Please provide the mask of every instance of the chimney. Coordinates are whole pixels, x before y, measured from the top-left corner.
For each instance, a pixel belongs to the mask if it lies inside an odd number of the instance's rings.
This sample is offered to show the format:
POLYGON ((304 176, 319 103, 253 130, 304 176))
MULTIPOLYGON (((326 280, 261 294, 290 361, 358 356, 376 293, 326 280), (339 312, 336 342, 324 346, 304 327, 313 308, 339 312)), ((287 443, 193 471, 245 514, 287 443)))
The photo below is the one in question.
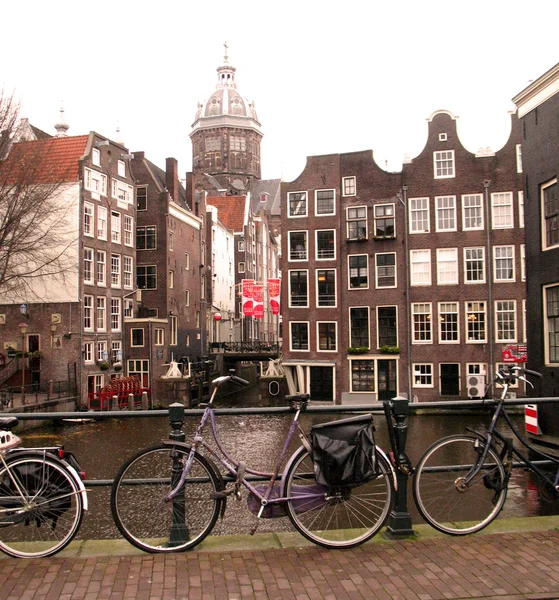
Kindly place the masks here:
POLYGON ((179 187, 178 172, 178 163, 176 159, 172 158, 167 158, 166 162, 165 185, 174 202, 179 203, 179 196, 178 191, 179 187))
POLYGON ((192 172, 187 172, 185 182, 186 200, 187 204, 192 211, 194 211, 193 200, 193 191, 194 187, 193 174, 192 172))

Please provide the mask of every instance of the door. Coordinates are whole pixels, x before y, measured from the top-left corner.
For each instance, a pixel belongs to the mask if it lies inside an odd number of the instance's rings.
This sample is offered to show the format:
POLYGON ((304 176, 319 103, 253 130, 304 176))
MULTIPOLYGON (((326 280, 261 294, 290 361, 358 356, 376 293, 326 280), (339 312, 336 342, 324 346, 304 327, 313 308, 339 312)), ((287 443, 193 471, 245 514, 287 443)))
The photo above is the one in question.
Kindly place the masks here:
POLYGON ((312 400, 333 401, 334 397, 333 382, 333 377, 334 367, 326 366, 324 367, 310 366, 310 394, 312 400))
POLYGON ((380 401, 393 399, 397 394, 397 360, 378 360, 377 366, 378 374, 378 400, 380 401))
POLYGON ((446 364, 442 363, 440 366, 440 391, 442 396, 458 396, 460 392, 459 377, 459 363, 454 363, 446 364))
POLYGON ((31 373, 33 387, 33 391, 39 391, 40 388, 41 374, 40 342, 40 336, 36 334, 28 334, 28 350, 30 355, 29 366, 31 373), (38 353, 34 357, 33 353, 38 353))

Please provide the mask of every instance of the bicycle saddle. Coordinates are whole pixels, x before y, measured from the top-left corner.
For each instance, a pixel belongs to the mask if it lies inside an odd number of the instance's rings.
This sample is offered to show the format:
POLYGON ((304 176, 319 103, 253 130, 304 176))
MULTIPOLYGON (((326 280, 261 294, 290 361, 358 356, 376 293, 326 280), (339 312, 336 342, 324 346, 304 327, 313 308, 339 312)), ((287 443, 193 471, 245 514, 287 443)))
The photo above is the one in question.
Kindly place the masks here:
POLYGON ((19 420, 15 417, 0 417, 0 429, 9 431, 17 426, 19 420))

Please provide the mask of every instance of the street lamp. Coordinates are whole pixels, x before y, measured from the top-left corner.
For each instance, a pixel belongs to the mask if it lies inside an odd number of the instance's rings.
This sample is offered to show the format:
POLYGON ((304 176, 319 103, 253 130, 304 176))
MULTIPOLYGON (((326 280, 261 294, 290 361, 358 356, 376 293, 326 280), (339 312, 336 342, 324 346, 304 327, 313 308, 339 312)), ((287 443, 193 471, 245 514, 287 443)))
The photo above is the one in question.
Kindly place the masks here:
POLYGON ((22 337, 22 348, 21 352, 22 362, 22 382, 21 387, 22 401, 22 405, 25 405, 25 345, 25 336, 28 327, 26 323, 20 323, 19 327, 22 337))
POLYGON ((51 337, 51 358, 50 367, 49 390, 49 398, 52 397, 53 380, 52 373, 53 375, 54 352, 54 337, 58 326, 54 323, 50 325, 51 337))

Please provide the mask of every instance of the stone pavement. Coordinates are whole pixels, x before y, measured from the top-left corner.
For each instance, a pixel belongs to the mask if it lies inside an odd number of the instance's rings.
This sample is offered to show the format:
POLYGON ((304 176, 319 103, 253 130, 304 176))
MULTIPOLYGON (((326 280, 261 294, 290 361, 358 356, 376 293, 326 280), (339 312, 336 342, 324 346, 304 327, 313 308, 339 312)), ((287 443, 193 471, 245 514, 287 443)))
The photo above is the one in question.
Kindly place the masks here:
POLYGON ((191 600, 323 600, 388 599, 419 600, 480 598, 549 600, 559 598, 559 516, 516 520, 497 520, 486 532, 464 537, 449 537, 432 531, 424 525, 414 526, 417 537, 404 540, 388 540, 381 535, 365 545, 349 550, 327 550, 308 543, 298 534, 267 534, 231 538, 211 537, 195 551, 166 555, 148 555, 135 550, 123 541, 74 542, 68 550, 48 559, 21 560, 6 558, 0 560, 0 600, 186 599, 191 600))

